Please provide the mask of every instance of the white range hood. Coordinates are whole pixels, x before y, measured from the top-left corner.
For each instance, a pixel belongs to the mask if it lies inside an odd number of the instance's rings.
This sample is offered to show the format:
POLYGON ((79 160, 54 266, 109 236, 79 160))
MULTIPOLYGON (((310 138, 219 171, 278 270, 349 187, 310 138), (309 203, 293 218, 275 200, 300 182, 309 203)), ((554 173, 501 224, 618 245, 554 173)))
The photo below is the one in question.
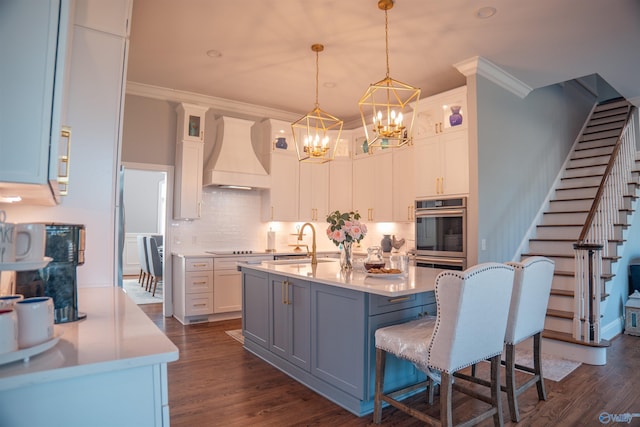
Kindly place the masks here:
POLYGON ((222 116, 216 120, 216 142, 210 158, 205 162, 203 181, 203 186, 230 186, 260 188, 270 188, 270 177, 255 151, 251 136, 254 121, 222 116))

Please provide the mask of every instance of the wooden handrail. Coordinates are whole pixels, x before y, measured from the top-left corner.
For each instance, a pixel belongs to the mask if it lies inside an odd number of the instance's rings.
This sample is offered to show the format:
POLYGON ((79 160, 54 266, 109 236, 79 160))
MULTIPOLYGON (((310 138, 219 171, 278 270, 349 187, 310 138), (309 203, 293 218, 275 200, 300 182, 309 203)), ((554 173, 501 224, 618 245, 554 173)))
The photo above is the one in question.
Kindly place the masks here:
MULTIPOLYGON (((585 221, 585 223, 578 238, 577 244, 581 244, 585 241, 586 236, 590 229, 598 207, 602 198, 602 194, 604 193, 605 185, 617 158, 622 142, 622 132, 620 136, 617 140, 597 191, 592 205, 585 221)), ((634 106, 630 106, 623 128, 624 129, 628 124, 635 107, 634 106)))

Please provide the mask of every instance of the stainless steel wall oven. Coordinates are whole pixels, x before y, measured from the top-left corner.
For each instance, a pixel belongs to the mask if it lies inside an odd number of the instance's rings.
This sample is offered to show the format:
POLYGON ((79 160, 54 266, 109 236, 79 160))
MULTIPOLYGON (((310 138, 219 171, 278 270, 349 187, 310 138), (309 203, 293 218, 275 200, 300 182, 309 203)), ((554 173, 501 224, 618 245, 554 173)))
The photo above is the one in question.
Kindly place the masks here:
POLYGON ((459 198, 420 200, 416 200, 415 213, 416 266, 420 266, 461 270, 466 269, 466 197, 459 198))

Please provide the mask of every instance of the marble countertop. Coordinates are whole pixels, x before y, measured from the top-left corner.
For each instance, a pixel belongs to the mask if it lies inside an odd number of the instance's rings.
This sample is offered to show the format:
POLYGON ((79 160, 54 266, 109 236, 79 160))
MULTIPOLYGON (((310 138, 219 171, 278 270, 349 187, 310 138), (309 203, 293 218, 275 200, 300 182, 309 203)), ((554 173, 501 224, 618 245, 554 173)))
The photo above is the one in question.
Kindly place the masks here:
POLYGON ((250 269, 297 278, 339 287, 385 296, 399 296, 431 291, 435 290, 435 279, 440 272, 448 270, 409 266, 409 270, 406 276, 385 278, 368 276, 364 271, 353 270, 346 273, 341 271, 339 260, 321 259, 315 267, 308 263, 301 263, 277 264, 266 262, 258 264, 239 263, 239 269, 250 269))
POLYGON ((18 361, 0 366, 0 391, 49 381, 69 379, 76 377, 174 361, 178 359, 178 348, 163 334, 140 308, 119 287, 108 286, 97 288, 79 288, 78 293, 78 306, 80 311, 88 314, 85 320, 55 325, 55 334, 62 333, 60 341, 52 348, 38 355, 32 356, 28 362, 18 361))

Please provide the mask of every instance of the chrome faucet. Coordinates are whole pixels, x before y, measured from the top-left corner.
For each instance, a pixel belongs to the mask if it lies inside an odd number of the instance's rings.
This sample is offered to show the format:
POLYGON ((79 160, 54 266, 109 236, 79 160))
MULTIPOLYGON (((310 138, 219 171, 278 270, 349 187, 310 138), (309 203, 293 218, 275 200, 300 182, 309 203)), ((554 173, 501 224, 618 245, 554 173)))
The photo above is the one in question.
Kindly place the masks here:
MULTIPOLYGON (((303 231, 306 226, 310 227, 312 231, 312 241, 311 260, 311 264, 313 265, 317 265, 316 248, 316 232, 314 227, 310 222, 309 224, 308 222, 303 224, 299 231, 298 240, 302 240, 303 236, 303 231)), ((308 248, 307 246, 307 253, 309 253, 308 248)))

